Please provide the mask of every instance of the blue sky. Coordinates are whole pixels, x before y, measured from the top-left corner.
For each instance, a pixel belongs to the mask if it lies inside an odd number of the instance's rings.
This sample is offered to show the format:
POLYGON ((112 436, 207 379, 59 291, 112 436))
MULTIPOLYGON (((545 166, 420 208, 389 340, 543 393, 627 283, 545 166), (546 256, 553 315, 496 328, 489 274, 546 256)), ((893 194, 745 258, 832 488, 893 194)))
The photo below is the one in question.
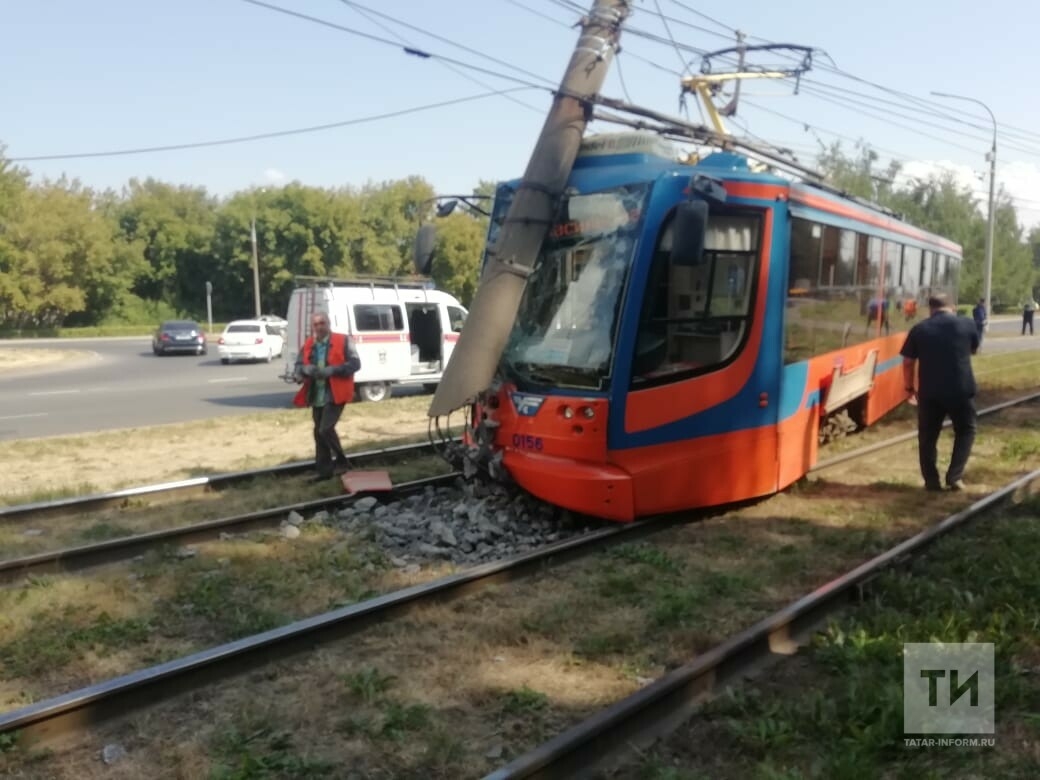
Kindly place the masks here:
MULTIPOLYGON (((4 96, 0 140, 10 158, 195 142, 355 119, 517 86, 494 76, 470 72, 484 87, 434 61, 407 56, 400 50, 235 0, 181 0, 163 3, 122 0, 36 0, 6 4, 0 54, 0 92, 4 96)), ((998 178, 1026 206, 1040 207, 1040 109, 1032 82, 1040 66, 1034 31, 1040 28, 1040 6, 997 0, 984 4, 962 0, 849 4, 820 0, 720 2, 634 0, 631 28, 666 35, 656 7, 677 20, 718 31, 718 36, 670 22, 678 41, 705 50, 733 45, 725 30, 690 12, 692 8, 754 36, 824 48, 844 72, 926 98, 932 89, 983 99, 1003 124, 1038 131, 1035 140, 998 138, 998 178)), ((150 176, 177 183, 203 184, 216 194, 290 180, 322 186, 358 185, 418 174, 442 192, 467 191, 481 179, 509 178, 521 174, 544 119, 548 93, 532 90, 515 94, 535 111, 499 96, 355 126, 230 146, 115 157, 21 163, 38 176, 70 175, 91 186, 120 188, 129 178, 150 176)), ((749 86, 737 120, 756 135, 807 152, 834 132, 867 139, 888 155, 912 162, 911 171, 954 166, 967 178, 985 171, 989 131, 939 124, 976 135, 975 140, 922 124, 932 117, 869 117, 855 107, 840 106, 803 91, 796 96, 791 82, 761 82, 749 86), (763 110, 779 111, 813 126, 812 132, 763 110), (892 121, 936 135, 926 138, 892 121)), ((577 38, 567 0, 364 1, 364 5, 558 82, 577 38)), ((619 69, 634 102, 675 114, 679 91, 677 77, 642 62, 638 55, 673 71, 681 68, 677 51, 625 31, 619 69)), ((386 38, 393 35, 339 0, 270 0, 276 4, 386 38)), ((417 47, 528 80, 535 79, 380 19, 417 47)), ((821 68, 828 60, 817 56, 811 81, 885 98, 882 93, 821 68)), ((622 98, 618 67, 613 66, 604 93, 622 98)), ((950 110, 986 116, 980 108, 950 101, 950 110)), ((1040 220, 1040 211, 1023 212, 1028 222, 1040 220)), ((613 127, 594 122, 591 131, 613 131, 613 127)), ((904 105, 895 111, 917 114, 904 105)))

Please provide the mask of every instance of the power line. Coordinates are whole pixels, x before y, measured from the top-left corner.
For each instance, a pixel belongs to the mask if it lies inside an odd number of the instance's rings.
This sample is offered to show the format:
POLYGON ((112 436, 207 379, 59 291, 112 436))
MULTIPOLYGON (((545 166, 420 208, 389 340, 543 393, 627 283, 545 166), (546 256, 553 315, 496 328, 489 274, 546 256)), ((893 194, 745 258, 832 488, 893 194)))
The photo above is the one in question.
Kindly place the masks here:
POLYGON ((681 52, 668 24, 668 21, 664 14, 658 0, 654 0, 654 3, 667 35, 673 46, 683 68, 684 73, 690 68, 686 61, 681 52))
POLYGON ((515 87, 504 90, 497 90, 445 101, 408 108, 386 113, 320 125, 218 140, 97 152, 11 157, 7 159, 13 162, 22 162, 118 156, 228 145, 332 129, 387 119, 501 95, 510 92, 523 91, 527 89, 543 89, 539 87, 515 87))
MULTIPOLYGON (((847 91, 851 94, 900 107, 913 107, 917 110, 923 110, 930 115, 986 131, 991 129, 989 118, 963 113, 970 121, 951 113, 949 104, 923 98, 862 78, 839 68, 828 53, 821 49, 816 49, 831 61, 831 66, 818 62, 817 67, 826 72, 858 82, 898 98, 901 102, 890 101, 850 90, 836 85, 828 85, 808 79, 803 79, 802 83, 820 86, 829 86, 833 89, 847 91)), ((1015 137, 1026 143, 1040 141, 1040 136, 1033 131, 998 122, 998 127, 1003 135, 1015 137)), ((699 17, 707 20, 735 34, 737 29, 703 13, 678 0, 671 0, 672 3, 699 17)), ((776 42, 759 36, 749 35, 749 39, 768 44, 776 42)), ((798 59, 796 55, 779 52, 780 56, 791 59, 798 59)), ((1018 148, 1017 151, 1030 151, 1018 148)))
MULTIPOLYGON (((379 12, 371 11, 363 6, 350 0, 340 0, 346 5, 353 9, 368 20, 407 45, 411 46, 410 42, 389 27, 372 18, 372 15, 387 17, 379 12)), ((493 87, 450 63, 440 62, 440 64, 466 79, 486 89, 493 89, 493 87)), ((502 95, 508 100, 538 113, 544 113, 543 111, 531 105, 509 95, 502 95)), ((509 64, 499 60, 494 60, 511 68, 509 64)), ((397 22, 411 28, 413 26, 399 21, 397 22)), ((440 38, 432 33, 425 33, 435 37, 440 38)))
POLYGON ((534 9, 516 0, 505 0, 505 2, 527 11, 532 14, 536 15, 557 25, 570 29, 573 26, 558 19, 540 11, 534 9))
POLYGON ((504 74, 469 63, 420 49, 402 45, 398 42, 319 18, 267 3, 260 0, 240 0, 243 2, 308 21, 398 49, 411 56, 416 56, 423 59, 436 59, 468 69, 527 86, 541 88, 542 86, 516 77, 504 74))
POLYGON ((487 60, 540 80, 549 84, 555 83, 545 77, 487 54, 475 49, 391 16, 382 12, 367 7, 353 0, 339 0, 344 4, 363 14, 370 14, 385 19, 398 25, 417 32, 487 60))
POLYGON ((719 21, 708 15, 701 12, 678 0, 670 0, 674 4, 693 14, 727 30, 731 35, 726 37, 731 37, 739 32, 737 29, 719 21))

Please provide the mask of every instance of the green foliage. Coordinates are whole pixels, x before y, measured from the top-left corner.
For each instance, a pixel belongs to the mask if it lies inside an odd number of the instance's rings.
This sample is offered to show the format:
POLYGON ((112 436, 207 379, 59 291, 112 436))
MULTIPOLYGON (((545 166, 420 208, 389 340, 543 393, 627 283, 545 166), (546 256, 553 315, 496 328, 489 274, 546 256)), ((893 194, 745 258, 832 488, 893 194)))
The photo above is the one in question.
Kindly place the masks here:
MULTIPOLYGON (((818 166, 831 184, 852 195, 872 200, 901 214, 911 223, 951 239, 963 247, 964 257, 959 284, 959 300, 970 305, 983 296, 986 240, 988 225, 988 202, 978 200, 969 189, 957 185, 951 172, 931 176, 927 180, 912 179, 908 185, 897 187, 895 183, 902 167, 893 161, 885 172, 874 169, 879 156, 866 143, 859 142, 853 155, 846 155, 837 142, 819 155, 818 166)), ((1034 228, 1027 238, 1010 196, 1001 189, 995 197, 992 284, 993 313, 1010 308, 1017 309, 1040 283, 1040 228, 1034 228)))
MULTIPOLYGON (((252 227, 255 223, 261 306, 264 313, 285 313, 295 276, 410 275, 414 237, 435 192, 421 177, 368 184, 359 188, 317 188, 294 182, 281 187, 243 191, 217 199, 201 187, 171 185, 151 178, 130 180, 122 192, 97 192, 68 180, 30 184, 28 172, 5 161, 0 145, 0 335, 50 333, 69 326, 154 325, 161 320, 176 317, 206 319, 206 281, 213 285, 212 305, 215 319, 225 321, 254 314, 252 227)), ((440 287, 466 301, 472 298, 487 219, 467 209, 445 221, 439 242, 435 279, 440 287)))
MULTIPOLYGON (((131 179, 121 192, 97 192, 65 179, 32 184, 27 171, 6 162, 0 145, 0 332, 51 331, 68 326, 150 325, 172 317, 206 317, 205 281, 213 284, 213 316, 221 322, 254 314, 252 226, 255 222, 261 307, 264 312, 284 314, 295 277, 410 274, 413 239, 421 221, 431 219, 433 188, 420 177, 369 184, 359 188, 317 188, 295 182, 279 187, 241 191, 220 199, 200 187, 171 185, 151 178, 131 179)), ((877 171, 878 154, 861 142, 850 156, 837 143, 820 154, 819 165, 831 182, 851 194, 877 200, 924 228, 951 237, 965 248, 960 286, 960 301, 971 302, 982 294, 987 209, 948 175, 897 187, 898 165, 877 171)), ((994 311, 1019 307, 1040 283, 1040 228, 1025 236, 1011 199, 1002 191, 997 201, 993 272, 994 311)), ((488 219, 476 211, 462 205, 450 217, 439 219, 432 274, 437 285, 469 305, 477 287, 488 219)), ((482 180, 472 189, 475 195, 493 195, 496 183, 482 180)), ((488 210, 490 201, 477 202, 488 210)))

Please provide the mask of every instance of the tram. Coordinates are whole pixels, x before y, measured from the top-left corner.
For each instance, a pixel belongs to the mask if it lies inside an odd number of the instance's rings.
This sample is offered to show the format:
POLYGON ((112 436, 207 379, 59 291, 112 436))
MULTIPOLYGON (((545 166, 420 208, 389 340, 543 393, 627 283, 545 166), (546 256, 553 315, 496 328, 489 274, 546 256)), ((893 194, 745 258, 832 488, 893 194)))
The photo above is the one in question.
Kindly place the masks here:
MULTIPOLYGON (((653 133, 592 135, 584 140, 558 212, 531 273, 493 386, 470 408, 465 441, 532 495, 570 510, 619 522, 684 509, 722 505, 778 492, 808 473, 826 440, 872 424, 906 400, 899 353, 907 332, 934 291, 955 301, 963 250, 956 243, 908 224, 892 212, 820 185, 762 170, 748 157, 723 150, 696 161, 682 160, 673 144, 653 133)), ((487 244, 493 246, 518 180, 497 187, 487 244)))

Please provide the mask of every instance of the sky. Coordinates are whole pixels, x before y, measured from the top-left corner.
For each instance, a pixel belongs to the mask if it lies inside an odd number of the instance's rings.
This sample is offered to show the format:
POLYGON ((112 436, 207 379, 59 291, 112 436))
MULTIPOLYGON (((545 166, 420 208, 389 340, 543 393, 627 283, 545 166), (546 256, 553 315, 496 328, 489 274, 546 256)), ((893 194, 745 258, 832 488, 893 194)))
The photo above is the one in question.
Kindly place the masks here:
MULTIPOLYGON (((324 187, 360 186, 418 174, 442 193, 469 192, 481 179, 512 179, 523 173, 558 83, 577 42, 578 9, 591 6, 591 0, 364 0, 359 8, 343 0, 266 0, 275 5, 385 39, 385 44, 238 0, 178 0, 174 2, 43 0, 22 3, 6 0, 0 32, 0 146, 38 179, 68 176, 92 187, 120 189, 133 177, 204 186, 215 195, 294 181, 324 187), (172 151, 58 160, 21 160, 28 157, 87 153, 193 143, 371 118, 357 124, 245 143, 172 151), (488 71, 408 55, 406 45, 488 71), (449 101, 455 104, 372 119, 449 101), (517 87, 510 95, 475 96, 517 87), (411 26, 371 15, 371 9, 411 26)), ((702 66, 698 54, 678 51, 667 39, 702 51, 734 46, 733 28, 762 39, 815 47, 813 66, 797 86, 791 79, 746 84, 732 131, 788 146, 809 162, 821 142, 867 140, 883 159, 900 159, 911 177, 949 169, 986 200, 992 125, 987 112, 975 104, 929 96, 935 90, 981 99, 998 118, 997 182, 1014 198, 1026 228, 1040 223, 1040 107, 1032 81, 1040 66, 1034 31, 1040 28, 1040 5, 998 0, 982 5, 964 0, 885 0, 853 6, 828 0, 722 2, 718 0, 633 0, 617 59, 612 64, 602 93, 671 114, 680 113, 679 71, 702 66), (914 104, 843 74, 929 101, 914 104), (929 110, 979 125, 978 129, 925 113, 929 110)), ((759 65, 791 64, 773 53, 754 58, 759 65)), ((593 121, 588 132, 617 132, 617 126, 593 121)), ((696 103, 686 98, 691 118, 700 121, 696 103)))

